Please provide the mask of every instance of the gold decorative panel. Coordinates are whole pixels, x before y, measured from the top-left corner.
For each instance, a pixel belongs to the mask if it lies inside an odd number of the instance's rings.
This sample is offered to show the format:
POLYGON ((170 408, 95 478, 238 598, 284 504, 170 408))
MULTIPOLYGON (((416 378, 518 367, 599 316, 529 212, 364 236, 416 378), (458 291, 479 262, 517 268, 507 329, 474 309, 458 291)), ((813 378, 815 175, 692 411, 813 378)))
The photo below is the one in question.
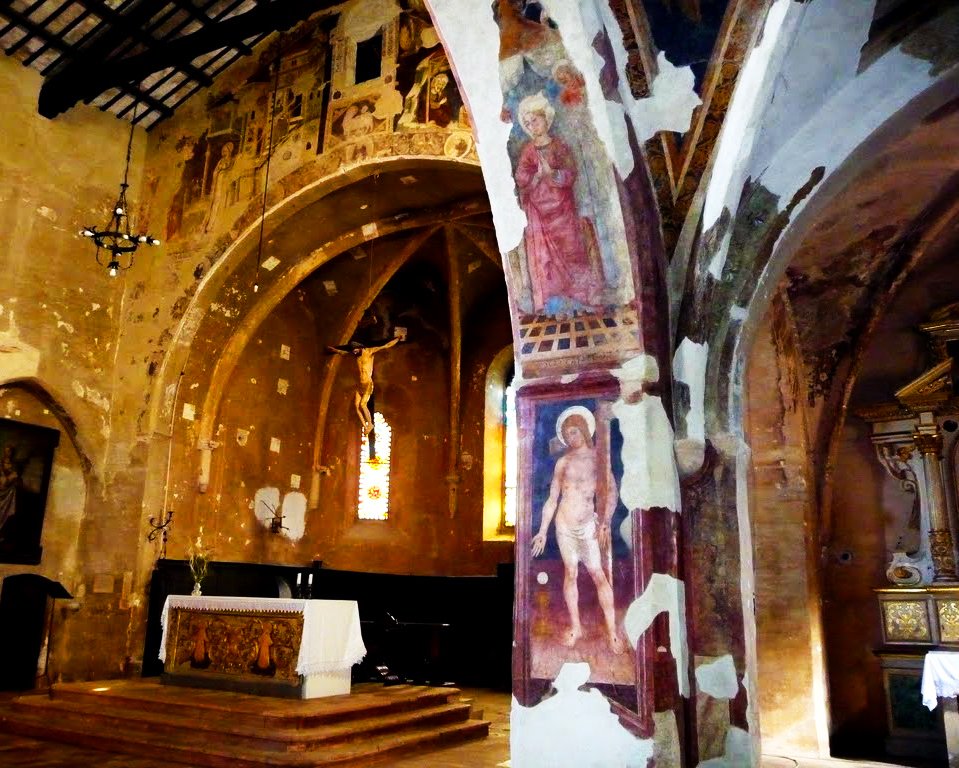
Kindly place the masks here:
POLYGON ((174 608, 170 611, 165 668, 167 672, 184 671, 222 673, 237 675, 250 674, 278 680, 299 681, 296 668, 303 628, 303 614, 271 613, 260 611, 241 612, 174 608))
POLYGON ((907 601, 882 601, 886 642, 905 642, 909 641, 932 642, 927 610, 925 601, 911 600, 907 601))
POLYGON ((944 643, 959 643, 959 600, 937 600, 936 605, 939 621, 940 637, 940 641, 944 643))

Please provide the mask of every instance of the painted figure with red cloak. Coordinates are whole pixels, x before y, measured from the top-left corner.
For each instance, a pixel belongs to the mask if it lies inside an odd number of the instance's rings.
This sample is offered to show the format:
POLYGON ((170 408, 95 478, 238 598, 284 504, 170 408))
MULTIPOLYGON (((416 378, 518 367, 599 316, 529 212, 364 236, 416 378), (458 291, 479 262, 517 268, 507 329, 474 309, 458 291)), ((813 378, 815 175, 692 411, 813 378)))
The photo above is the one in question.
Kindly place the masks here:
POLYGON ((520 203, 527 217, 524 241, 534 312, 549 316, 566 317, 595 310, 601 305, 605 283, 594 228, 589 218, 579 214, 574 190, 577 174, 576 160, 570 145, 549 133, 556 112, 543 93, 539 92, 522 100, 518 109, 521 126, 530 139, 522 148, 514 177, 520 192, 520 203))

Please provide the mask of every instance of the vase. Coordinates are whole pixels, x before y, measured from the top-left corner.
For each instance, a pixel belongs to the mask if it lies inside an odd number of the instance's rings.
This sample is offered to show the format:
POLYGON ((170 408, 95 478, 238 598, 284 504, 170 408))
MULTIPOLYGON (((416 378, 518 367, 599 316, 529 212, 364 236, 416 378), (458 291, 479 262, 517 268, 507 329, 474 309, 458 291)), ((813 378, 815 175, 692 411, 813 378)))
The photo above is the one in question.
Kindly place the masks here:
POLYGON ((191 595, 196 597, 202 595, 201 589, 201 585, 199 581, 195 581, 191 595))

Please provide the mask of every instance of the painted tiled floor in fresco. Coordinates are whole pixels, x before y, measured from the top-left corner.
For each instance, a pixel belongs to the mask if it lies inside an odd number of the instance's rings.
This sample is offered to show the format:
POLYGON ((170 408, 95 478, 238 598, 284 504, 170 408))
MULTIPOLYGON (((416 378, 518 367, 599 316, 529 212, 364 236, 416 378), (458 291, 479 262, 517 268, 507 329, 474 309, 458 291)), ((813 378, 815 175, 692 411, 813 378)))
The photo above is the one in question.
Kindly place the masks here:
MULTIPOLYGON (((385 763, 391 768, 509 768, 509 718, 510 698, 508 694, 474 689, 463 689, 463 697, 473 699, 475 709, 482 710, 483 719, 491 721, 489 738, 385 763)), ((157 757, 141 757, 111 754, 4 734, 0 734, 0 768, 183 768, 183 763, 171 763, 157 757)), ((842 760, 811 760, 774 756, 764 756, 762 768, 908 768, 897 764, 842 760)))

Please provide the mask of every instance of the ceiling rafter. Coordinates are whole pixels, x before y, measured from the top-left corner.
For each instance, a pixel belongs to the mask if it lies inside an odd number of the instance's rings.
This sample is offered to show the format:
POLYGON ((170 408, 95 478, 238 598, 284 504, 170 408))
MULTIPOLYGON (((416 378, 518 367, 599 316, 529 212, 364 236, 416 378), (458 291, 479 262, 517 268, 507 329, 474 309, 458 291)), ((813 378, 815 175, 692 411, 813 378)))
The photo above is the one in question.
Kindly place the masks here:
MULTIPOLYGON (((117 58, 116 51, 127 40, 120 24, 115 24, 84 49, 76 60, 59 68, 48 77, 41 88, 39 100, 39 114, 52 118, 66 111, 80 101, 87 101, 112 88, 124 88, 170 66, 183 70, 184 65, 202 55, 264 33, 285 30, 317 11, 335 6, 331 0, 273 0, 259 4, 253 8, 187 35, 166 40, 139 53, 117 58)), ((130 0, 119 9, 125 24, 145 24, 166 4, 166 0, 130 0)))

